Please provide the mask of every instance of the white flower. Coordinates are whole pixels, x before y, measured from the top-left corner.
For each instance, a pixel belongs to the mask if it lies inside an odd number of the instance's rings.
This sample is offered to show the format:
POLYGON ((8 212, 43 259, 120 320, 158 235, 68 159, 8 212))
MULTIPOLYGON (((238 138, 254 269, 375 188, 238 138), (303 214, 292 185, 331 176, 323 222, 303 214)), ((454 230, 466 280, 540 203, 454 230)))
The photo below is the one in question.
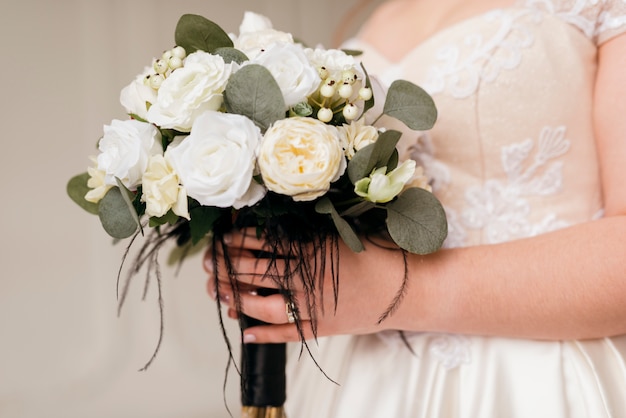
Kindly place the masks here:
MULTIPOLYGON (((87 185, 91 190, 84 196, 85 200, 93 203, 97 203, 105 196, 108 191, 113 186, 105 184, 105 172, 96 168, 96 167, 91 166, 87 168, 89 177, 87 185)), ((97 165, 97 161, 95 157, 91 157, 92 162, 97 165)))
POLYGON ((344 173, 347 164, 340 142, 336 128, 312 118, 302 117, 293 117, 275 122, 266 132, 260 147, 258 164, 265 184, 268 189, 280 194, 292 196, 295 201, 309 201, 323 195, 329 190, 331 182, 336 181, 344 173))
POLYGON ((157 92, 145 82, 147 76, 154 74, 154 71, 152 67, 145 67, 144 72, 136 76, 136 77, 130 84, 123 88, 120 94, 120 102, 129 114, 134 114, 145 120, 147 119, 148 109, 156 100, 157 96, 157 92))
POLYGON ((196 118, 201 114, 209 110, 217 110, 223 105, 223 92, 228 80, 236 65, 232 63, 226 64, 220 56, 207 53, 203 51, 196 51, 185 59, 183 67, 176 70, 164 80, 158 91, 157 100, 149 109, 147 120, 163 128, 170 128, 185 132, 189 132, 196 118))
POLYGON ((341 82, 343 73, 347 71, 352 71, 357 75, 357 79, 362 81, 365 79, 365 75, 356 59, 352 56, 347 54, 343 51, 338 49, 306 48, 304 51, 309 61, 316 69, 323 68, 327 71, 328 77, 341 82))
POLYGON ((179 177, 168 162, 168 151, 166 151, 165 156, 158 154, 150 157, 146 171, 143 176, 142 181, 142 201, 146 202, 146 212, 149 216, 160 217, 164 216, 170 209, 177 215, 189 219, 186 189, 179 185, 179 177))
POLYGON ((135 190, 140 181, 147 166, 148 158, 152 155, 163 152, 159 131, 151 124, 133 120, 113 120, 111 125, 104 125, 104 134, 99 143, 100 153, 97 157, 97 169, 105 172, 104 183, 108 185, 117 185, 116 178, 120 179, 125 186, 131 190, 135 190))
POLYGON ((289 107, 301 102, 307 101, 307 97, 317 90, 321 81, 318 72, 309 62, 301 46, 297 44, 290 44, 280 43, 272 46, 265 50, 252 61, 267 68, 276 80, 284 97, 285 104, 289 107))
POLYGON ((378 130, 374 127, 370 125, 366 125, 362 119, 357 120, 359 121, 352 121, 349 125, 345 124, 338 128, 340 138, 345 151, 346 156, 350 161, 356 152, 368 145, 374 143, 378 138, 378 130))
POLYGON ((174 142, 168 148, 169 162, 177 173, 189 196, 206 206, 231 207, 239 208, 253 205, 265 195, 266 190, 253 179, 255 167, 255 153, 261 138, 260 130, 251 120, 241 115, 216 112, 205 112, 196 119, 188 137, 174 142))
POLYGON ((411 179, 415 171, 416 163, 412 160, 406 160, 395 169, 386 174, 387 167, 382 167, 374 170, 370 176, 359 180, 355 184, 355 193, 360 196, 372 202, 379 203, 389 202, 403 190, 405 183, 411 179))
POLYGON ((245 53, 250 59, 254 59, 261 51, 276 43, 294 43, 293 38, 291 34, 273 29, 272 23, 267 17, 249 11, 244 13, 244 17, 239 29, 240 33, 238 37, 231 35, 233 39, 234 47, 245 53))

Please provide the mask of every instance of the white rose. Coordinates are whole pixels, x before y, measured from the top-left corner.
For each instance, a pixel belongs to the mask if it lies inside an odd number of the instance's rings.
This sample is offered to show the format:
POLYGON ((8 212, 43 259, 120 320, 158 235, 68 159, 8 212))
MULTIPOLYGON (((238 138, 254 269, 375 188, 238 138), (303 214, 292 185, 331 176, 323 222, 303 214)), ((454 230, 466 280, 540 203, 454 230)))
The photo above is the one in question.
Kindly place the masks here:
POLYGON ((316 68, 323 68, 329 73, 329 77, 337 81, 342 80, 342 76, 345 71, 353 71, 357 75, 357 79, 362 81, 365 79, 365 75, 356 59, 352 56, 347 54, 343 51, 338 49, 306 48, 305 53, 310 63, 316 68))
POLYGON ((156 91, 145 82, 147 76, 152 75, 155 71, 150 67, 145 67, 144 72, 136 76, 136 78, 130 84, 123 88, 120 94, 120 102, 129 114, 135 114, 143 119, 147 119, 148 109, 156 100, 157 96, 156 91))
POLYGON ((233 39, 234 47, 245 53, 250 59, 254 59, 263 50, 275 43, 294 43, 293 38, 291 34, 273 29, 271 21, 267 17, 251 12, 245 12, 243 20, 240 26, 240 33, 238 37, 231 35, 233 39))
POLYGON ((196 118, 201 114, 209 110, 218 110, 223 102, 223 92, 230 76, 236 65, 232 63, 226 64, 220 56, 207 53, 203 51, 196 51, 185 59, 183 67, 176 70, 164 80, 159 89, 156 101, 150 108, 147 115, 149 121, 163 128, 170 128, 185 132, 189 132, 196 118))
POLYGON ((346 156, 350 161, 356 152, 368 145, 374 143, 378 138, 378 130, 374 127, 370 125, 366 125, 362 118, 357 121, 352 121, 349 125, 345 124, 338 128, 340 138, 345 151, 346 156))
POLYGON ((164 216, 170 209, 177 215, 189 219, 188 207, 186 190, 180 185, 178 176, 168 162, 168 151, 166 151, 165 156, 158 154, 150 157, 146 171, 143 176, 142 181, 142 201, 146 202, 146 212, 149 216, 160 217, 164 216))
POLYGON ((307 97, 317 90, 321 81, 318 72, 309 62, 301 46, 297 44, 288 44, 282 43, 273 45, 257 56, 253 61, 267 68, 276 80, 280 88, 287 108, 301 102, 307 101, 307 97))
POLYGON ((168 149, 169 162, 178 175, 189 196, 206 206, 231 207, 239 208, 253 205, 265 195, 266 190, 254 180, 256 157, 255 153, 261 138, 260 130, 252 121, 241 115, 216 112, 206 112, 197 118, 188 137, 173 143, 168 149))
POLYGON ((370 176, 359 180, 355 184, 355 193, 360 196, 372 202, 379 203, 389 202, 401 192, 406 184, 412 177, 416 168, 416 164, 414 160, 406 160, 392 171, 386 174, 387 167, 382 167, 374 170, 370 176))
POLYGON ((295 117, 276 121, 266 132, 260 147, 258 163, 265 184, 268 189, 280 194, 292 196, 295 201, 309 201, 323 195, 329 190, 331 182, 338 180, 345 170, 347 164, 336 128, 325 124, 314 118, 295 117))
POLYGON ((97 169, 105 172, 104 183, 108 185, 116 185, 116 178, 120 179, 125 186, 131 190, 135 190, 140 183, 150 156, 163 152, 159 130, 151 124, 133 120, 113 120, 111 125, 104 125, 104 134, 99 143, 100 153, 97 157, 97 169))

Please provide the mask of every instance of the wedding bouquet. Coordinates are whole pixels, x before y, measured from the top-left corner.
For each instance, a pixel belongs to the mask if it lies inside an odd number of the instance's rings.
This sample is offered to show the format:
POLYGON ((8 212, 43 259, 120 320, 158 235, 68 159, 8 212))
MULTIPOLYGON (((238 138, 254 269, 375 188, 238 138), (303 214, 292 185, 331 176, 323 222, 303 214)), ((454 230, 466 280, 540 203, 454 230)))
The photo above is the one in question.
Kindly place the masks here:
MULTIPOLYGON (((105 231, 117 240, 139 235, 150 229, 152 238, 136 264, 154 260, 159 246, 172 239, 180 246, 194 246, 208 236, 214 248, 221 244, 223 235, 234 228, 253 227, 270 242, 266 257, 280 251, 288 259, 302 259, 311 245, 320 257, 323 249, 341 239, 354 251, 363 251, 362 238, 370 234, 384 234, 402 250, 423 254, 439 249, 447 233, 445 214, 437 199, 431 194, 422 171, 413 160, 400 161, 396 146, 402 133, 377 125, 382 115, 400 120, 411 130, 427 130, 434 124, 437 113, 431 97, 412 82, 398 80, 385 89, 366 73, 354 51, 305 47, 289 34, 274 29, 268 18, 247 12, 238 35, 229 35, 215 23, 196 15, 182 15, 175 30, 175 47, 166 51, 121 91, 120 101, 130 117, 126 120, 114 120, 106 126, 91 167, 68 182, 68 195, 85 210, 98 215, 105 231)), ((308 288, 315 289, 315 268, 300 261, 284 271, 267 275, 278 283, 287 300, 294 280, 309 280, 308 288)))

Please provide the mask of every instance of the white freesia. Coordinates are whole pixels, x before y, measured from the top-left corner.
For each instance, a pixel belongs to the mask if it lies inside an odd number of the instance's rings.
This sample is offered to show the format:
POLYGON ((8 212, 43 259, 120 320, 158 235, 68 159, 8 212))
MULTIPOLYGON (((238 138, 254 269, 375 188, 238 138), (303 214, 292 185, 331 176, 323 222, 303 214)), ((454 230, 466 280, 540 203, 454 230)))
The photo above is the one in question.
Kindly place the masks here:
POLYGON ((97 165, 97 161, 95 157, 91 157, 92 162, 94 165, 87 168, 89 177, 87 185, 90 189, 83 198, 88 201, 94 203, 98 203, 106 194, 112 186, 105 183, 105 177, 106 173, 103 171, 96 168, 95 165, 97 165))
POLYGON ((276 43, 294 43, 293 38, 291 34, 273 29, 271 21, 265 16, 249 11, 244 13, 244 17, 239 29, 239 37, 231 35, 235 47, 245 53, 251 59, 256 58, 261 51, 276 43))
POLYGON ((178 176, 171 166, 168 162, 168 152, 166 151, 165 156, 158 154, 150 157, 146 171, 143 176, 142 181, 142 199, 146 204, 146 214, 152 217, 162 217, 171 209, 173 213, 190 220, 188 209, 186 190, 180 184, 178 176))
POLYGON ((163 153, 160 134, 157 128, 151 124, 130 119, 125 121, 113 120, 111 125, 104 125, 104 134, 99 143, 100 153, 97 157, 97 169, 105 173, 103 182, 108 185, 117 185, 116 178, 119 178, 126 187, 133 191, 141 182, 141 178, 147 166, 148 160, 151 155, 163 153))
POLYGON ((145 67, 143 72, 137 76, 130 84, 123 88, 120 94, 120 102, 121 104, 129 114, 134 114, 143 119, 147 119, 148 109, 156 100, 157 96, 157 92, 146 83, 146 77, 151 75, 155 72, 152 67, 145 67))
POLYGON ((292 196, 295 201, 310 201, 326 193, 329 189, 332 182, 337 180, 344 173, 347 164, 336 128, 313 118, 301 117, 294 117, 277 121, 266 131, 259 151, 258 164, 265 184, 268 189, 280 194, 292 196))
POLYGON ((232 206, 237 209, 254 204, 265 196, 266 190, 253 179, 255 172, 256 150, 261 139, 260 130, 252 121, 244 116, 211 111, 200 115, 196 120, 188 137, 176 141, 168 147, 169 162, 178 175, 189 196, 206 206, 227 207, 232 206))
POLYGON ((406 160, 395 169, 386 174, 387 167, 383 167, 375 169, 370 176, 359 180, 355 184, 355 193, 369 201, 376 203, 385 203, 390 201, 395 197, 403 190, 404 186, 412 177, 416 168, 416 163, 412 160, 406 160))
POLYGON ((309 62, 302 48, 299 44, 291 44, 279 43, 271 46, 256 57, 252 62, 259 64, 267 68, 278 83, 287 107, 306 101, 308 96, 317 90, 321 81, 318 72, 309 62))
POLYGON ((165 79, 159 89, 156 102, 148 109, 147 120, 163 128, 170 128, 185 132, 189 132, 196 118, 201 114, 210 110, 218 110, 223 104, 223 93, 229 77, 236 67, 234 63, 226 64, 221 56, 212 54, 202 51, 196 51, 185 58, 183 67, 178 69, 165 79))
POLYGON ((378 131, 374 126, 364 124, 363 118, 338 127, 338 132, 347 158, 351 160, 355 153, 366 146, 376 142, 379 136, 378 131))

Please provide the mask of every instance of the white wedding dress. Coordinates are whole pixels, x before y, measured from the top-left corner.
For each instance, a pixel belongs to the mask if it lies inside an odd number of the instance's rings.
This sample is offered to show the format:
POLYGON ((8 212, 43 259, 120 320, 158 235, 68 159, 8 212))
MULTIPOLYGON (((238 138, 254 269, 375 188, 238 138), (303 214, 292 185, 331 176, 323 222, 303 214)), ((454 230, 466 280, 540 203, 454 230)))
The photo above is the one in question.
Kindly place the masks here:
MULTIPOLYGON (((356 38, 347 47, 363 50, 367 70, 388 82, 401 77, 421 85, 434 97, 440 116, 433 130, 420 137, 404 135, 405 152, 420 161, 434 180, 433 189, 446 208, 450 228, 446 246, 453 247, 500 242, 530 236, 602 217, 602 200, 591 115, 592 100, 598 45, 626 31, 626 0, 525 0, 512 7, 495 10, 467 19, 430 37, 397 62, 390 62, 383 54, 356 38)), ((313 353, 318 363, 339 385, 332 383, 321 374, 306 353, 298 359, 298 346, 289 358, 287 414, 291 418, 401 418, 405 417, 502 418, 579 418, 626 417, 626 336, 582 341, 545 341, 424 333, 407 334, 414 356, 404 345, 396 332, 375 335, 323 338, 313 353)))

